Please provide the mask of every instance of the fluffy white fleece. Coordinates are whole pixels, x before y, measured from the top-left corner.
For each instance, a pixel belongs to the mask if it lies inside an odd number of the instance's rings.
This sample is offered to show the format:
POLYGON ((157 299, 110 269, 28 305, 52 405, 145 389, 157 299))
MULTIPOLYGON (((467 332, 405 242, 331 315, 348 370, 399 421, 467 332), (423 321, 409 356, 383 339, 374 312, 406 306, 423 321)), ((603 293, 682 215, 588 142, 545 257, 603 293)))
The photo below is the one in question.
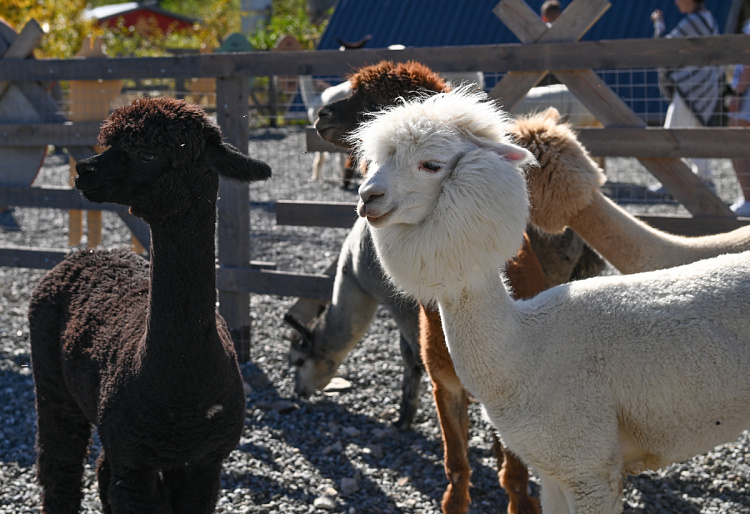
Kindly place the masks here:
POLYGON ((369 220, 378 257, 396 285, 423 302, 438 302, 451 355, 460 380, 481 402, 509 448, 537 470, 542 480, 542 505, 544 512, 610 513, 622 510, 622 474, 662 467, 736 438, 750 423, 750 253, 723 256, 672 269, 634 275, 596 278, 553 288, 528 301, 512 301, 496 269, 517 250, 529 211, 522 167, 532 161, 527 151, 507 142, 505 114, 478 95, 460 90, 397 106, 372 119, 355 134, 361 156, 369 162, 368 174, 360 189, 359 213, 369 220))

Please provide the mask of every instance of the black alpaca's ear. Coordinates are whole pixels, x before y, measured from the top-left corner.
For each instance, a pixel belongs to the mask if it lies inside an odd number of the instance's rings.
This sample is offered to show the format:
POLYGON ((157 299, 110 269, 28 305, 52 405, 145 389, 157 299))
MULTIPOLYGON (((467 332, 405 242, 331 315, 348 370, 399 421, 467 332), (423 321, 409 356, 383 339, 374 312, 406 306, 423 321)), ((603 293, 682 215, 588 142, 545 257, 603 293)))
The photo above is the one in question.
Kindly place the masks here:
POLYGON ((203 152, 203 158, 206 165, 220 176, 231 180, 243 182, 251 182, 269 179, 272 173, 269 165, 262 161, 251 158, 244 154, 228 143, 222 143, 219 145, 209 144, 203 152))

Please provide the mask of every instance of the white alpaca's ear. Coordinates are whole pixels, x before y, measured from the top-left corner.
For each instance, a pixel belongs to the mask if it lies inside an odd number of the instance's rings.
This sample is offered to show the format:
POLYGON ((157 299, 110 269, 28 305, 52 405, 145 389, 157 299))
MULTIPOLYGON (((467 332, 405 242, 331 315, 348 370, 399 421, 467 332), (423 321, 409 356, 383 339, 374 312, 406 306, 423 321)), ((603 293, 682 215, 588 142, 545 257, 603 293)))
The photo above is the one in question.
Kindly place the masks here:
POLYGON ((537 163, 534 155, 526 149, 517 145, 510 143, 501 143, 482 138, 479 138, 471 134, 467 134, 467 138, 470 142, 479 147, 494 152, 517 166, 529 163, 537 163))

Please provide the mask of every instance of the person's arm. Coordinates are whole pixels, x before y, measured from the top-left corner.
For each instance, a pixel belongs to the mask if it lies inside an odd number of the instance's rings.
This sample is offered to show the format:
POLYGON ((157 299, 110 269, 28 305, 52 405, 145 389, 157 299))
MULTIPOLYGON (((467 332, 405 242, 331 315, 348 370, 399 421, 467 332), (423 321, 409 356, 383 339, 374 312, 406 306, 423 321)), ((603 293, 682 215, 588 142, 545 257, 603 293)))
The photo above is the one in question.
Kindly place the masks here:
POLYGON ((657 9, 651 13, 651 21, 653 25, 654 31, 654 37, 661 37, 664 32, 665 28, 662 11, 657 9))
POLYGON ((731 98, 728 108, 729 112, 735 112, 739 110, 742 103, 743 97, 750 88, 750 65, 744 65, 741 73, 738 78, 737 84, 735 86, 735 96, 731 98))

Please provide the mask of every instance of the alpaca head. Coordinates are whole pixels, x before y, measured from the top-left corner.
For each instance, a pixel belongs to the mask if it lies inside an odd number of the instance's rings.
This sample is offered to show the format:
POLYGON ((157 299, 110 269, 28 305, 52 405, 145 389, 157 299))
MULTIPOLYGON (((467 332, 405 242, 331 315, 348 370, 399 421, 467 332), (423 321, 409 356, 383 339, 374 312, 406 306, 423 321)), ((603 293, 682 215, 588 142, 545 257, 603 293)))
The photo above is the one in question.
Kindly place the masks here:
POLYGON ((394 63, 390 61, 382 61, 374 65, 363 67, 349 78, 349 82, 352 86, 352 91, 347 97, 327 105, 319 111, 315 126, 322 138, 334 144, 348 148, 349 144, 345 134, 355 129, 365 118, 367 114, 395 104, 399 98, 407 99, 420 95, 423 91, 440 92, 448 90, 446 82, 437 74, 418 62, 394 63))
POLYGON ((560 115, 556 109, 550 108, 545 111, 517 119, 510 130, 511 136, 519 144, 530 151, 537 158, 537 164, 528 168, 526 176, 532 208, 530 215, 532 223, 542 229, 552 233, 562 232, 569 223, 571 219, 591 202, 605 181, 604 174, 593 161, 588 152, 577 139, 570 125, 560 122, 560 115))
POLYGON ((111 202, 130 206, 133 213, 149 221, 181 215, 194 206, 206 202, 215 203, 218 189, 219 176, 245 182, 267 179, 271 176, 270 167, 265 163, 249 158, 227 143, 223 143, 220 130, 199 107, 173 98, 143 98, 115 110, 105 122, 100 132, 99 143, 109 148, 102 153, 78 162, 76 186, 90 200, 96 202, 111 202))
POLYGON ((528 215, 528 201, 522 166, 533 161, 533 156, 526 150, 511 143, 507 135, 508 123, 505 114, 481 93, 460 88, 452 92, 439 94, 408 102, 384 111, 357 129, 350 139, 356 144, 360 159, 368 163, 368 173, 360 188, 359 215, 367 218, 378 255, 383 266, 399 287, 422 302, 430 302, 444 294, 457 294, 473 280, 484 280, 487 272, 493 273, 515 254, 521 242, 528 215))
POLYGON ((303 398, 311 396, 315 391, 323 389, 334 377, 347 352, 343 351, 333 352, 324 345, 317 344, 317 334, 330 304, 320 310, 309 327, 300 322, 290 315, 285 315, 284 320, 292 326, 295 330, 290 336, 289 364, 295 367, 295 394, 303 398))

